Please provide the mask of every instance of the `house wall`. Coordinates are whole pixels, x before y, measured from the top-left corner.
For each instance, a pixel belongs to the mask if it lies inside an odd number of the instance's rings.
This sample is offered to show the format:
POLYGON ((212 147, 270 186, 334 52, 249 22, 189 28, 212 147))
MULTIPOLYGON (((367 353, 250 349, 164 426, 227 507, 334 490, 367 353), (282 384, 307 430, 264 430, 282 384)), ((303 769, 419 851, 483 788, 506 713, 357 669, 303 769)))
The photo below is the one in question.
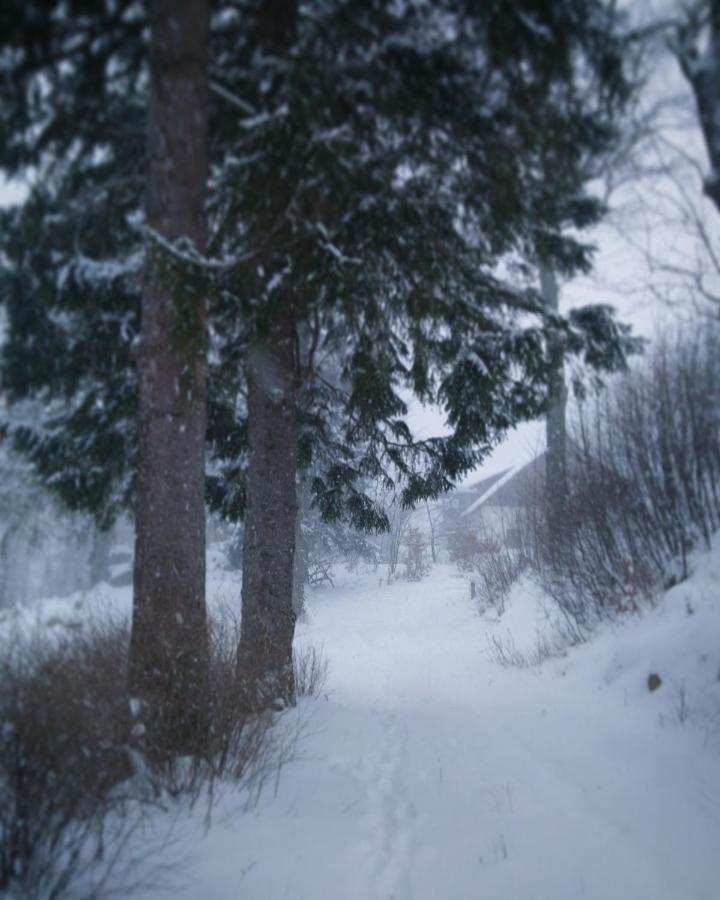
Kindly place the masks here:
POLYGON ((513 547, 517 544, 517 523, 523 508, 516 506, 500 506, 486 503, 475 511, 459 519, 457 526, 477 533, 513 547))

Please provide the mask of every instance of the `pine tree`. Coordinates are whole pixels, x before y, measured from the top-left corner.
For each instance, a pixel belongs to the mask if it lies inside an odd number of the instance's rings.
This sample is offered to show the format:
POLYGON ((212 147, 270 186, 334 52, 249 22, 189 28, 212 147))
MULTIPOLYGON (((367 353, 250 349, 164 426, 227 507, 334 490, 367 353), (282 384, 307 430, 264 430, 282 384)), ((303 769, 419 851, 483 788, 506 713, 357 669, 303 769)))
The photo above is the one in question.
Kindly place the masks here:
MULTIPOLYGON (((594 369, 619 369, 633 343, 604 306, 575 310, 566 320, 546 310, 531 276, 543 264, 564 276, 589 267, 592 249, 567 234, 597 220, 603 208, 586 190, 587 160, 612 146, 614 118, 627 94, 620 38, 611 5, 598 0, 389 4, 375 0, 315 0, 300 7, 288 0, 267 13, 259 1, 219 4, 211 20, 209 229, 205 258, 182 259, 184 275, 210 291, 209 497, 229 517, 265 516, 246 532, 244 638, 239 662, 249 706, 293 699, 289 656, 294 622, 291 601, 297 470, 314 467, 309 487, 319 514, 370 530, 387 528, 387 515, 363 485, 375 481, 400 490, 407 505, 435 496, 476 465, 510 426, 546 411, 552 346, 580 356, 594 369), (444 438, 417 439, 404 421, 409 393, 444 407, 452 432, 444 438)), ((2 288, 11 323, 3 380, 16 398, 44 394, 56 398, 55 415, 13 437, 70 502, 111 513, 132 497, 137 441, 131 412, 138 400, 134 353, 141 241, 134 223, 141 205, 131 133, 145 98, 133 4, 113 5, 115 29, 102 30, 114 63, 101 62, 111 100, 82 124, 89 152, 69 156, 46 183, 37 182, 28 205, 4 216, 2 288), (88 230, 77 205, 83 190, 99 197, 96 229, 88 230), (85 339, 84 353, 74 352, 78 334, 85 339), (91 468, 76 462, 92 452, 91 468)), ((34 146, 36 116, 22 92, 3 108, 3 147, 24 163, 45 160, 50 152, 34 146)), ((84 78, 79 73, 62 105, 67 115, 82 109, 84 78)), ((43 42, 37 56, 52 70, 43 42)))
POLYGON ((12 430, 12 439, 71 508, 91 510, 105 527, 134 498, 136 541, 129 688, 143 702, 147 749, 156 756, 201 750, 205 725, 207 646, 205 601, 204 458, 206 422, 205 310, 203 292, 181 271, 166 245, 179 245, 199 255, 204 251, 207 120, 207 6, 201 2, 152 0, 148 22, 135 3, 99 1, 13 5, 3 48, 15 79, 3 81, 2 160, 8 173, 31 170, 33 185, 27 204, 4 213, 9 264, 4 271, 3 292, 10 328, 3 359, 3 383, 12 401, 33 396, 44 404, 44 417, 12 430), (149 77, 142 29, 149 23, 149 77), (142 207, 146 212, 144 231, 139 227, 142 207))
MULTIPOLYGON (((291 699, 290 654, 293 624, 291 600, 294 492, 290 421, 300 420, 300 463, 314 462, 313 500, 326 519, 348 518, 363 528, 387 528, 386 512, 361 489, 363 479, 400 480, 406 505, 438 494, 476 464, 508 426, 544 411, 556 349, 584 353, 591 364, 612 369, 622 363, 626 335, 602 309, 585 309, 563 322, 528 284, 529 265, 543 263, 565 274, 588 266, 589 249, 563 235, 563 228, 594 222, 601 209, 585 190, 587 158, 606 149, 611 139, 611 116, 626 91, 609 11, 597 3, 557 3, 540 13, 533 4, 495 4, 491 10, 455 3, 389 8, 385 3, 315 3, 303 8, 290 52, 283 55, 256 44, 228 58, 222 69, 229 117, 236 94, 252 111, 235 111, 243 123, 228 164, 218 170, 222 208, 213 253, 231 263, 221 286, 234 302, 226 307, 223 331, 233 355, 240 345, 265 347, 266 390, 284 414, 272 416, 268 402, 261 469, 252 449, 244 481, 246 493, 267 502, 267 527, 255 524, 244 558, 243 627, 252 637, 240 645, 239 664, 250 706, 291 699), (416 441, 404 422, 406 391, 444 406, 454 432, 447 438, 416 441), (341 360, 339 377, 328 378, 327 366, 341 360), (286 350, 267 354, 268 342, 286 350)), ((251 373, 247 428, 254 428, 251 373)))

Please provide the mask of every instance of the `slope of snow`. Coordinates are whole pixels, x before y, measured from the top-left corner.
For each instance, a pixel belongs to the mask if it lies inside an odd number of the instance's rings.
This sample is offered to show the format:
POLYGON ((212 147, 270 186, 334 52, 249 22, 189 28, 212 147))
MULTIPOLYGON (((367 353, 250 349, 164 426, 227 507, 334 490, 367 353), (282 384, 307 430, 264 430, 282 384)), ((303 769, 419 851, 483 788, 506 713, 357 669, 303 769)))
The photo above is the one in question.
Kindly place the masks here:
POLYGON ((253 814, 228 814, 204 836, 198 820, 190 818, 181 829, 189 882, 178 897, 316 900, 423 900, 481 898, 636 900, 716 899, 720 837, 720 603, 717 595, 720 555, 699 560, 696 578, 670 592, 656 609, 535 670, 497 667, 488 654, 487 633, 516 629, 518 646, 529 647, 543 612, 526 585, 510 599, 505 621, 483 622, 469 601, 466 584, 448 566, 421 583, 379 586, 377 576, 347 577, 344 583, 314 595, 309 622, 301 626, 299 640, 321 644, 331 666, 327 696, 303 711, 311 716, 300 758, 284 769, 276 794, 267 795, 253 814), (650 694, 646 678, 654 671, 664 680, 660 689, 650 694))
MULTIPOLYGON (((326 695, 289 713, 280 727, 291 729, 299 716, 305 731, 297 756, 265 791, 256 809, 245 813, 238 795, 228 791, 218 802, 208 831, 202 804, 178 818, 167 854, 167 875, 175 900, 471 900, 717 900, 720 863, 720 552, 696 557, 694 577, 661 597, 655 609, 595 635, 593 640, 539 666, 509 669, 495 663, 488 638, 511 639, 518 650, 530 655, 538 638, 553 632, 543 599, 530 582, 518 583, 500 620, 482 619, 470 601, 466 582, 449 567, 439 566, 420 584, 380 584, 380 574, 341 575, 335 586, 312 594, 308 620, 299 626, 298 641, 321 647, 330 664, 326 695), (660 674, 663 684, 651 694, 646 683, 650 673, 660 674)), ((166 892, 150 889, 135 896, 157 900, 166 892)))

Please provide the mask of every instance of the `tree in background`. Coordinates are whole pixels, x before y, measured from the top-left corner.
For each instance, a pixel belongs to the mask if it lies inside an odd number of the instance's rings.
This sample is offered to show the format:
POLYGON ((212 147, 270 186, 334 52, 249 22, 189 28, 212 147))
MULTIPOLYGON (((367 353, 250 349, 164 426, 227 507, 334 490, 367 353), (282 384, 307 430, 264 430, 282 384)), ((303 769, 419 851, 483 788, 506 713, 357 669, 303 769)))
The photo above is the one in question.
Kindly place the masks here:
POLYGON ((599 172, 616 209, 609 222, 619 232, 624 246, 636 250, 647 267, 634 265, 635 286, 625 273, 618 273, 623 294, 634 290, 650 294, 665 306, 715 317, 720 305, 720 263, 716 250, 720 236, 717 200, 713 195, 713 174, 718 149, 713 150, 712 107, 717 107, 717 32, 711 0, 688 3, 638 4, 630 10, 634 21, 632 34, 637 82, 643 87, 635 93, 619 146, 599 172))
POLYGON ((88 553, 88 522, 86 517, 65 513, 52 495, 39 483, 27 461, 13 452, 6 444, 0 444, 0 609, 22 604, 50 590, 57 595, 87 588, 94 574, 85 563, 88 553))
POLYGON ((705 192, 720 212, 720 0, 702 0, 688 5, 681 13, 682 20, 675 30, 674 48, 683 73, 691 87, 696 101, 698 116, 710 163, 710 171, 705 180, 705 192))
MULTIPOLYGON (((548 510, 551 519, 550 526, 561 521, 566 503, 568 487, 567 476, 567 439, 566 412, 568 391, 565 383, 563 349, 561 342, 550 349, 551 367, 549 382, 549 407, 546 419, 546 475, 548 510)), ((550 269, 543 267, 540 272, 541 294, 549 312, 558 314, 559 310, 559 291, 556 278, 550 269)))

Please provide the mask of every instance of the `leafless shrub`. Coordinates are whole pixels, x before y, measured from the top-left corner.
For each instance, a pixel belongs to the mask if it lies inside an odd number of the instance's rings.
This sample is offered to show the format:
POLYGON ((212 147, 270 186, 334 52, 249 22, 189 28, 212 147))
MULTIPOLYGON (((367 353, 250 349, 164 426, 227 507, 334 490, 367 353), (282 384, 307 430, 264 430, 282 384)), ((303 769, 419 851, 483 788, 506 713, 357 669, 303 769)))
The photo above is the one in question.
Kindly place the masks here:
MULTIPOLYGON (((175 797, 194 803, 201 799, 208 804, 208 816, 221 786, 241 785, 248 806, 256 800, 263 783, 291 756, 298 737, 291 729, 275 729, 273 716, 245 716, 239 707, 236 674, 237 623, 221 616, 212 624, 208 698, 210 729, 205 756, 154 763, 144 756, 137 706, 126 694, 125 676, 129 635, 124 625, 87 626, 70 633, 4 639, 0 659, 0 890, 28 898, 59 898, 72 892, 75 896, 97 896, 97 887, 108 875, 147 812, 175 797)), ((324 671, 321 657, 315 652, 304 661, 304 685, 319 692, 324 671)))
POLYGON ((581 411, 568 457, 569 491, 563 517, 552 516, 541 489, 521 522, 526 553, 544 586, 570 618, 586 627, 596 620, 636 610, 658 591, 688 576, 688 552, 700 542, 707 545, 720 520, 720 327, 703 327, 660 339, 644 361, 581 411))
POLYGON ((241 693, 238 685, 236 655, 239 638, 239 616, 225 612, 222 616, 213 616, 210 621, 210 657, 209 682, 210 731, 207 755, 204 759, 191 760, 186 772, 186 781, 180 784, 180 791, 193 797, 205 793, 208 784, 223 780, 236 783, 240 781, 258 791, 268 771, 284 754, 284 750, 275 745, 272 730, 273 716, 247 716, 240 705, 241 693))
POLYGON ((419 528, 411 525, 406 531, 402 540, 402 559, 405 568, 402 577, 407 581, 419 581, 429 573, 431 568, 430 552, 430 542, 419 528))
POLYGON ((520 651, 517 647, 511 633, 509 631, 506 636, 488 635, 487 640, 489 657, 493 662, 506 668, 518 668, 522 669, 539 667, 542 663, 559 653, 546 638, 538 638, 538 642, 535 648, 529 652, 520 651))
POLYGON ((530 665, 526 655, 518 650, 513 639, 509 631, 506 637, 500 637, 496 635, 486 635, 488 654, 490 659, 497 664, 505 668, 528 668, 530 665))
POLYGON ((57 637, 51 640, 5 641, 0 663, 0 888, 19 888, 25 896, 59 897, 88 865, 88 845, 92 845, 91 858, 103 852, 103 821, 110 805, 125 799, 112 789, 133 774, 129 752, 131 723, 123 684, 117 673, 125 671, 127 634, 108 629, 87 634, 57 637))
POLYGON ((390 530, 382 536, 381 547, 381 558, 388 564, 388 584, 397 578, 397 568, 400 562, 401 549, 411 523, 412 511, 404 507, 398 497, 393 497, 387 508, 390 524, 390 530))
POLYGON ((327 681, 329 667, 327 660, 316 646, 309 644, 293 651, 293 658, 296 692, 298 696, 317 697, 324 693, 327 681))
POLYGON ((481 611, 493 608, 500 614, 504 612, 505 601, 513 585, 528 566, 523 554, 495 537, 486 537, 477 532, 466 529, 457 529, 449 538, 449 554, 451 561, 455 562, 460 570, 468 573, 474 586, 474 593, 481 611))
POLYGON ((517 668, 524 669, 541 667, 547 660, 565 656, 568 648, 581 643, 585 640, 585 635, 574 625, 563 626, 558 623, 550 633, 539 633, 534 647, 528 651, 522 651, 517 648, 512 634, 508 631, 505 636, 487 635, 488 653, 491 660, 497 664, 507 668, 517 668))
POLYGON ((457 527, 448 534, 448 553, 450 561, 456 564, 461 571, 469 572, 473 570, 477 558, 483 551, 483 542, 476 532, 468 528, 457 527))
POLYGON ((336 560, 333 556, 328 558, 316 559, 308 564, 306 576, 307 582, 310 586, 315 587, 326 585, 333 587, 334 583, 332 575, 332 568, 336 560))
POLYGON ((506 598, 515 583, 526 568, 526 562, 522 554, 498 543, 489 547, 476 558, 473 572, 476 577, 476 587, 478 600, 482 609, 494 608, 500 616, 504 611, 506 598))

